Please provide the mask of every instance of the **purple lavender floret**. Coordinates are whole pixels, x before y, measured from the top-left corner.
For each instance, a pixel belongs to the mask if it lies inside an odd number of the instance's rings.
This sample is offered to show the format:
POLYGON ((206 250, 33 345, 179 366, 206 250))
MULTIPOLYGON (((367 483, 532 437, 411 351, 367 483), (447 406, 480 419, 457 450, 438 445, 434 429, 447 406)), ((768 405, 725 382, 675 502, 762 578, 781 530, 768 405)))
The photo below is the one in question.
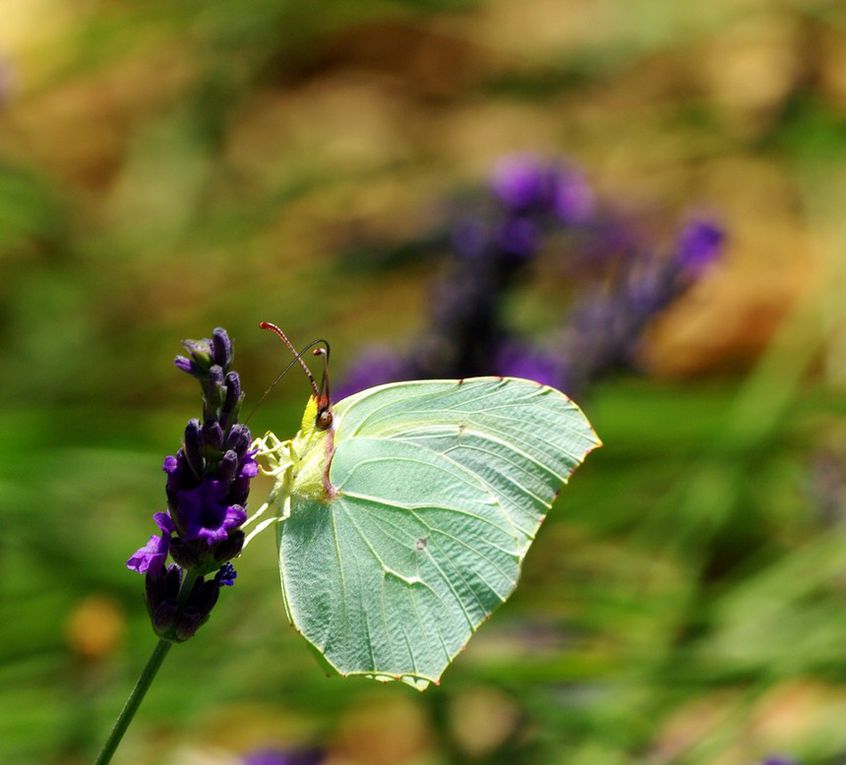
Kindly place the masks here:
POLYGON ((138 550, 127 560, 127 568, 140 573, 146 573, 149 569, 164 565, 167 558, 171 542, 171 535, 174 531, 174 526, 172 521, 166 513, 157 513, 152 517, 162 531, 161 535, 152 535, 146 545, 138 550))
POLYGON ((207 619, 222 586, 233 586, 236 574, 229 561, 240 553, 245 538, 241 526, 247 517, 245 508, 251 479, 259 472, 254 452, 250 451, 251 436, 248 427, 236 423, 243 395, 238 374, 230 369, 233 357, 232 343, 224 329, 216 328, 211 339, 183 341, 183 346, 189 355, 177 357, 176 366, 199 380, 203 393, 203 421, 190 419, 185 429, 182 447, 175 454, 166 457, 162 466, 166 476, 167 512, 153 516, 162 533, 153 537, 127 561, 127 567, 147 576, 147 603, 154 629, 159 635, 174 640, 186 640, 207 619), (189 595, 178 593, 187 572, 194 583, 189 595), (216 575, 208 581, 204 577, 216 571, 216 575), (168 554, 175 563, 167 567, 168 554))
POLYGON ((233 566, 230 562, 226 562, 220 569, 215 576, 215 582, 221 586, 234 586, 235 580, 237 577, 237 573, 233 566))
POLYGON ((799 765, 798 761, 788 757, 780 756, 771 756, 762 761, 761 765, 799 765))
POLYGON ((229 486, 225 481, 213 480, 205 480, 192 489, 178 492, 174 517, 178 519, 181 538, 185 541, 202 540, 210 547, 224 540, 246 520, 246 513, 240 505, 228 503, 227 498, 229 486))

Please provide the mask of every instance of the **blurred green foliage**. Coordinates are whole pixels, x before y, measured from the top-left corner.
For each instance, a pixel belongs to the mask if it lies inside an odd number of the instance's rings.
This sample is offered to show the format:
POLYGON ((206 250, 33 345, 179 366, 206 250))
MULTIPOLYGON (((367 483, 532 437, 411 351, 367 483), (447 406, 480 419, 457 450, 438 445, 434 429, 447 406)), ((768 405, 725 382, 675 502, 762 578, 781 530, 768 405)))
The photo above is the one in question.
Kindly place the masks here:
MULTIPOLYGON (((583 404, 607 446, 583 467, 539 534, 515 597, 481 630, 438 687, 424 694, 365 681, 326 679, 283 616, 271 540, 258 541, 239 564, 239 581, 194 640, 173 650, 125 742, 120 762, 221 763, 259 745, 318 741, 342 763, 664 763, 744 765, 775 751, 791 753, 807 765, 836 763, 846 754, 845 494, 837 473, 845 458, 841 311, 846 149, 846 16, 838 2, 571 2, 247 2, 121 3, 11 0, 0 33, 12 85, 0 98, 0 305, 3 395, 0 410, 0 761, 86 763, 97 748, 154 642, 141 599, 142 582, 122 565, 153 530, 150 515, 164 506, 161 458, 176 449, 185 418, 199 412, 193 385, 170 365, 179 341, 225 325, 234 337, 249 407, 281 366, 278 350, 255 326, 260 319, 276 320, 298 342, 328 336, 340 370, 365 341, 407 342, 425 319, 426 285, 440 265, 405 257, 385 268, 351 268, 339 252, 366 259, 361 233, 402 244, 422 229, 444 193, 482 177, 497 155, 517 150, 570 154, 588 168, 602 190, 638 206, 649 200, 667 211, 707 202, 724 214, 733 241, 726 269, 656 328, 647 356, 655 377, 607 382, 583 404), (821 455, 835 467, 820 478, 821 455)), ((307 392, 302 380, 290 376, 249 424, 293 433, 307 392)), ((557 312, 554 290, 530 284, 513 309, 524 325, 557 312)))

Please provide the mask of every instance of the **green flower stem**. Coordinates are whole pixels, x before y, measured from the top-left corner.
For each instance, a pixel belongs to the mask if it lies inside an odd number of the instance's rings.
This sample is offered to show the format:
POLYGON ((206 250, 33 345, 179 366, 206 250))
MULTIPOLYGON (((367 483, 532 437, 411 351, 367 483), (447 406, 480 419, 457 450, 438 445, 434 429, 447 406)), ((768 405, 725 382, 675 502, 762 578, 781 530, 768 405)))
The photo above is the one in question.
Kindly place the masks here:
POLYGON ((107 765, 111 760, 116 750, 148 689, 156 675, 163 661, 173 644, 165 638, 161 638, 156 646, 115 723, 108 738, 95 762, 95 765, 107 765))
MULTIPOLYGON (((107 765, 111 760, 125 733, 170 649, 173 643, 165 638, 161 638, 149 658, 113 727, 108 738, 95 762, 95 765, 107 765)), ((197 576, 194 572, 188 571, 182 583, 178 597, 178 609, 182 606, 190 593, 197 576)))

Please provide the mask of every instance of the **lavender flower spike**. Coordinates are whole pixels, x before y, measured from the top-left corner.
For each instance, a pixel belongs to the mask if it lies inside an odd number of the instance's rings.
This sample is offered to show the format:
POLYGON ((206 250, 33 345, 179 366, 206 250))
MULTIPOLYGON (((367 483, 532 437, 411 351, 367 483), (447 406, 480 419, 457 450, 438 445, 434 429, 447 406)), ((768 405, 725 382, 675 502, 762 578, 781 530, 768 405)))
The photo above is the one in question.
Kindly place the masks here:
POLYGON ((245 508, 251 481, 258 471, 253 452, 248 450, 251 439, 249 428, 236 422, 243 396, 238 374, 231 370, 234 346, 225 330, 217 328, 210 339, 183 341, 188 356, 177 356, 176 366, 199 380, 203 394, 203 420, 189 419, 181 448, 165 459, 162 467, 166 475, 167 512, 155 514, 154 519, 161 531, 131 556, 127 563, 129 569, 146 575, 146 600, 154 631, 170 641, 187 640, 207 620, 222 587, 233 585, 237 574, 229 561, 240 553, 245 538, 241 527, 247 517, 245 508), (191 587, 187 594, 179 591, 184 587, 191 587), (168 566, 168 555, 174 562, 168 566))

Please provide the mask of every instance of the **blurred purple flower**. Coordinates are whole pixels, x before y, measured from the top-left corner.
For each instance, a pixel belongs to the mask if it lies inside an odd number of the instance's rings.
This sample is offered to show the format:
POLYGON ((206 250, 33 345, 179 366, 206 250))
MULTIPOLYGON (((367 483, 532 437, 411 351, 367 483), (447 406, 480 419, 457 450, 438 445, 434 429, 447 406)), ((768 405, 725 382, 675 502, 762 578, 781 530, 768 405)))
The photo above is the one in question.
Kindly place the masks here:
POLYGON ((452 247, 458 256, 472 260, 483 258, 489 251, 491 238, 487 226, 481 221, 471 218, 463 218, 454 225, 451 238, 452 247))
POLYGON ((720 257, 725 239, 725 231, 712 220, 703 218, 698 218, 689 222, 682 230, 676 243, 675 256, 682 270, 694 277, 698 276, 720 257))
POLYGON ((586 222, 593 213, 595 204, 595 197, 593 191, 587 183, 582 172, 574 168, 561 168, 556 172, 553 184, 552 205, 553 212, 559 221, 566 224, 581 224, 586 222))
POLYGON ((490 181, 491 190, 500 203, 514 212, 523 212, 548 200, 550 188, 550 175, 547 167, 535 156, 526 154, 506 156, 498 162, 493 171, 490 181))
POLYGON ((346 376, 341 384, 335 389, 335 396, 339 399, 373 386, 385 383, 397 381, 409 377, 407 362, 388 348, 381 346, 370 346, 364 350, 347 372, 346 376))
POLYGON ((640 340, 652 320, 682 295, 721 255, 726 234, 718 224, 702 215, 689 220, 669 253, 656 250, 630 216, 607 204, 600 208, 579 167, 524 154, 505 157, 493 168, 488 189, 495 204, 480 204, 472 215, 465 209, 452 231, 453 258, 432 291, 429 329, 415 341, 407 357, 368 352, 354 365, 342 390, 348 393, 378 383, 410 377, 447 378, 497 373, 525 377, 562 388, 571 395, 581 395, 595 380, 619 370, 634 369, 640 340), (541 250, 551 253, 565 245, 570 266, 566 276, 591 279, 583 297, 570 307, 562 326, 552 330, 553 354, 514 343, 504 315, 509 294, 529 275, 541 250), (567 237, 553 236, 565 228, 567 237))
POLYGON ((540 232, 536 224, 531 219, 517 216, 505 219, 497 231, 496 245, 504 254, 516 257, 520 259, 528 259, 536 254, 541 241, 540 232))
POLYGON ((518 377, 533 380, 546 385, 555 386, 559 384, 560 373, 558 361, 553 355, 510 341, 502 345, 497 355, 495 368, 498 374, 505 376, 518 377))
POLYGON ((165 459, 162 467, 166 475, 167 513, 156 513, 154 518, 162 533, 153 537, 127 560, 128 569, 146 574, 147 603, 154 629, 161 636, 173 640, 184 640, 192 636, 209 615, 222 586, 233 586, 236 574, 228 561, 240 553, 245 533, 239 528, 247 518, 245 508, 250 480, 259 472, 253 452, 249 451, 251 436, 248 427, 236 423, 243 396, 237 372, 231 371, 233 352, 232 343, 224 329, 217 328, 210 339, 183 341, 188 356, 178 356, 175 361, 177 368, 197 378, 202 387, 204 420, 190 419, 185 429, 182 448, 165 459), (179 596, 186 570, 194 581, 190 594, 179 596), (216 571, 217 575, 208 581, 203 577, 216 571), (165 565, 169 554, 176 565, 165 565))
POLYGON ((299 749, 267 748, 244 754, 243 765, 318 765, 324 760, 324 753, 319 749, 315 748, 299 749))
POLYGON ((608 291, 595 291, 574 307, 567 320, 561 346, 562 370, 561 386, 569 395, 578 395, 596 379, 615 370, 631 369, 643 333, 652 320, 683 294, 720 253, 724 232, 711 221, 697 220, 683 228, 671 257, 661 257, 654 252, 641 248, 632 258, 619 262, 615 278, 608 291))
POLYGON ((782 756, 771 756, 763 760, 760 765, 799 765, 798 761, 794 760, 794 759, 782 756))

